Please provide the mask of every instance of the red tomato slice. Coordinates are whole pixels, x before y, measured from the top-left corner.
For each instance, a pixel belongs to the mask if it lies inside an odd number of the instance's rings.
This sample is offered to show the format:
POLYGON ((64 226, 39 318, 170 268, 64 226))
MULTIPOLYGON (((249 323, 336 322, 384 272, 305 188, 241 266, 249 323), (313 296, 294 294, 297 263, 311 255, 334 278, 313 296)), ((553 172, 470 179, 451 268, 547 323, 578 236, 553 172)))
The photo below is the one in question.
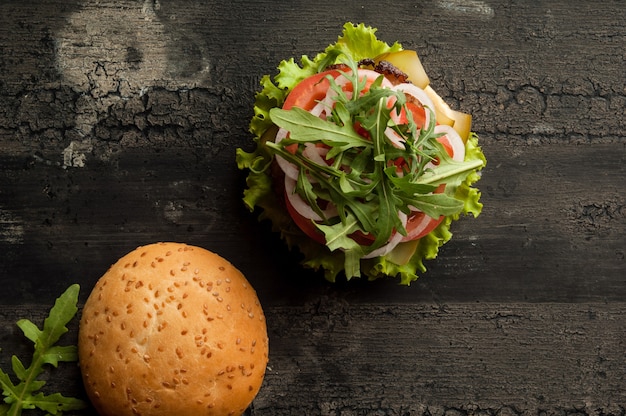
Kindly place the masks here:
POLYGON ((329 75, 335 78, 341 74, 341 72, 337 70, 328 70, 307 78, 295 86, 286 98, 282 108, 288 110, 294 107, 298 107, 308 111, 314 108, 317 102, 325 98, 327 92, 330 86, 330 83, 326 77, 329 75))
MULTIPOLYGON (((334 69, 316 74, 305 79, 295 86, 286 98, 282 108, 287 110, 293 107, 298 107, 308 111, 314 108, 317 103, 325 97, 330 86, 327 76, 329 75, 336 79, 344 72, 334 69)), ((365 78, 366 82, 364 88, 361 92, 367 92, 369 88, 381 74, 370 70, 359 70, 360 79, 365 78)), ((352 83, 346 83, 343 87, 345 91, 352 91, 352 83)), ((383 81, 384 85, 391 86, 390 81, 383 81)))
POLYGON ((287 210, 291 217, 299 228, 308 236, 315 241, 321 244, 325 244, 325 238, 322 232, 318 229, 316 227, 311 220, 304 217, 298 213, 289 200, 286 194, 284 198, 287 210))
MULTIPOLYGON (((426 117, 424 108, 412 102, 407 102, 406 106, 411 112, 415 123, 418 128, 423 128, 425 121, 426 117)), ((408 124, 408 118, 404 109, 404 107, 401 111, 397 124, 408 124)))
POLYGON ((402 242, 416 240, 421 238, 428 234, 432 231, 442 222, 444 217, 442 216, 436 219, 428 216, 422 212, 415 212, 408 218, 406 227, 407 235, 401 240, 402 242))

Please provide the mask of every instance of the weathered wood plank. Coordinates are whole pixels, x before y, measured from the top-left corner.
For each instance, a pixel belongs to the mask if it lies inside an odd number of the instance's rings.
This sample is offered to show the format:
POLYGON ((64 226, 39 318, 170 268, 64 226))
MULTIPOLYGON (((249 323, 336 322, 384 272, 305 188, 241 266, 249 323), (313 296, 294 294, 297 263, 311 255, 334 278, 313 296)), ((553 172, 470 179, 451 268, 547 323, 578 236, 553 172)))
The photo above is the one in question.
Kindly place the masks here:
MULTIPOLYGON (((624 415, 626 401, 624 364, 626 321, 626 305, 622 303, 504 303, 393 305, 353 303, 336 291, 300 306, 271 306, 266 309, 271 342, 269 366, 263 386, 250 411, 253 415, 291 415, 295 413, 313 415, 377 414, 394 415, 537 415, 624 415)), ((20 317, 29 317, 38 324, 47 311, 39 304, 12 308, 0 305, 0 327, 7 328, 0 339, 3 346, 0 362, 5 367, 12 352, 26 359, 31 352, 12 323, 20 317)), ((83 398, 77 369, 69 363, 52 371, 48 385, 83 398)), ((70 343, 76 340, 76 326, 74 321, 63 342, 70 343)))
MULTIPOLYGON (((280 300, 276 287, 290 280, 321 279, 319 275, 301 274, 296 253, 290 255, 282 243, 241 204, 241 175, 234 164, 232 152, 217 161, 204 149, 157 149, 150 151, 125 149, 105 163, 88 160, 88 168, 66 169, 37 162, 32 156, 0 158, 5 165, 14 167, 0 173, 3 186, 0 202, 3 218, 0 244, 7 257, 0 267, 0 279, 7 295, 5 302, 18 303, 35 299, 51 299, 70 282, 79 282, 89 288, 114 260, 136 246, 158 240, 186 241, 211 248, 235 262, 270 300, 280 300), (39 285, 40 280, 55 277, 49 287, 39 285), (276 238, 273 245, 264 244, 267 238, 276 238)), ((496 143, 484 147, 490 162, 480 182, 485 210, 477 219, 463 218, 453 226, 454 238, 428 266, 430 270, 410 288, 395 288, 395 283, 358 288, 386 302, 425 300, 457 301, 620 301, 626 297, 623 275, 626 234, 626 212, 622 181, 626 174, 626 149, 620 144, 509 146, 496 143), (381 286, 390 291, 385 297, 378 294, 381 286)))
POLYGON ((475 128, 487 140, 512 141, 521 143, 615 141, 623 137, 626 100, 623 51, 626 11, 618 1, 595 3, 559 1, 531 5, 522 1, 475 2, 439 1, 392 8, 382 14, 380 2, 304 2, 277 4, 266 1, 213 4, 197 1, 165 2, 3 2, 0 32, 2 91, 0 135, 10 143, 33 149, 63 149, 73 140, 80 140, 88 133, 111 145, 174 139, 181 144, 217 138, 218 146, 239 139, 232 136, 233 130, 244 135, 253 93, 262 74, 274 73, 279 60, 304 54, 313 55, 336 38, 345 20, 362 21, 379 28, 380 37, 388 41, 398 40, 419 51, 435 86, 452 104, 474 114, 475 128), (211 95, 219 100, 194 102, 186 97, 190 89, 201 95, 211 95), (160 105, 153 107, 141 97, 150 92, 160 105), (303 34, 302 25, 298 23, 303 17, 314 25, 303 34))
POLYGON ((624 390, 624 344, 625 320, 623 304, 458 304, 410 306, 402 305, 354 305, 338 297, 332 296, 298 308, 270 308, 268 316, 271 320, 271 334, 277 345, 272 351, 266 385, 254 405, 259 414, 288 414, 297 408, 304 414, 447 414, 451 412, 459 414, 566 414, 574 411, 583 414, 623 414, 626 397, 624 390))

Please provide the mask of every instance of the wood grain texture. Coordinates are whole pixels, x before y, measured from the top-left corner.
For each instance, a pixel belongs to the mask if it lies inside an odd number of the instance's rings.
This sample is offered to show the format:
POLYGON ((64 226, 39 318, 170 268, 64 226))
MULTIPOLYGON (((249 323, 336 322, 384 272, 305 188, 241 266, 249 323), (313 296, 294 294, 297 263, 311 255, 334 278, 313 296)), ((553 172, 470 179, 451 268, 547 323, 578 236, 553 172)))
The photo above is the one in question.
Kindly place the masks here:
MULTIPOLYGON (((249 415, 290 415, 294 414, 345 415, 571 415, 623 415, 625 399, 624 334, 626 330, 626 306, 622 303, 542 303, 374 304, 351 301, 340 293, 329 291, 300 306, 271 306, 265 308, 271 344, 270 360, 262 389, 249 410, 249 415)), ((84 398, 78 368, 66 363, 51 373, 48 387, 84 398)), ((41 305, 0 307, 3 324, 27 316, 40 325, 46 311, 41 305)), ((19 330, 8 326, 0 339, 5 346, 25 360, 31 354, 27 344, 17 342, 19 330)), ((76 322, 61 342, 76 343, 76 322)), ((0 362, 5 368, 8 358, 3 356, 0 362)), ((92 409, 83 414, 94 414, 92 409)))
MULTIPOLYGON (((41 320, 56 297, 71 283, 81 283, 81 301, 112 262, 138 245, 160 240, 182 241, 207 247, 230 259, 253 283, 266 310, 270 332, 270 365, 264 387, 248 414, 491 416, 536 415, 625 415, 626 335, 625 327, 626 271, 626 113, 626 8, 622 2, 428 0, 415 2, 371 1, 319 1, 81 0, 5 1, 0 3, 0 343, 0 366, 8 368, 11 353, 30 353, 14 323, 23 316, 41 320), (464 218, 453 225, 454 237, 427 266, 429 271, 407 289, 390 280, 325 283, 319 274, 302 269, 293 253, 240 203, 245 175, 234 166, 234 149, 251 146, 247 125, 261 76, 274 73, 280 59, 315 54, 337 38, 346 20, 377 26, 380 38, 418 51, 433 85, 453 107, 470 112, 488 162, 479 185, 485 209, 477 219, 464 218)), ((70 365, 51 373, 49 385, 70 394, 82 394, 77 368, 70 365)), ((75 340, 76 328, 72 327, 66 341, 75 340)))

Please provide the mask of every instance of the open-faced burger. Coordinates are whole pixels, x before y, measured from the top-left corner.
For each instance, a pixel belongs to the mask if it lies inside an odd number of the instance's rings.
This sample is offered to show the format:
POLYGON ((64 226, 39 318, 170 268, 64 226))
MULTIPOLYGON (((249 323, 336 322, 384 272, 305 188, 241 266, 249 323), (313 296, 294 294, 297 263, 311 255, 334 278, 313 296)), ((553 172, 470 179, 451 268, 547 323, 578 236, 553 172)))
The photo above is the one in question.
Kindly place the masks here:
POLYGON ((342 273, 348 278, 363 276, 372 279, 382 276, 399 276, 401 283, 408 284, 425 271, 424 259, 434 259, 440 246, 451 238, 450 223, 464 214, 478 215, 482 208, 479 191, 472 186, 479 178, 486 161, 478 145, 478 136, 471 131, 471 116, 451 109, 432 87, 416 52, 403 49, 399 42, 390 45, 376 38, 374 28, 347 23, 339 40, 311 59, 304 55, 298 65, 293 58, 281 62, 273 79, 268 75, 262 79, 263 89, 256 95, 255 114, 250 125, 256 146, 251 152, 237 149, 238 168, 249 170, 244 200, 250 211, 260 207, 261 219, 269 219, 291 248, 296 246, 304 256, 303 264, 314 269, 323 268, 327 279, 333 281, 342 273))

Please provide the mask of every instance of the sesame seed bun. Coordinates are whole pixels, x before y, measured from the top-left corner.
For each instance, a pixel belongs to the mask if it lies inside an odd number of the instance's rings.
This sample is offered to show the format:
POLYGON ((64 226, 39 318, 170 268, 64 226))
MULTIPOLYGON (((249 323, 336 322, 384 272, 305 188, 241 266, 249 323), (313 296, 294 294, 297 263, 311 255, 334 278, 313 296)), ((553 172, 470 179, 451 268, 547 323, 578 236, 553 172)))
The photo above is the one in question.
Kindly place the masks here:
POLYGON ((104 416, 161 416, 240 415, 249 406, 261 387, 268 359, 268 341, 265 318, 256 293, 244 276, 230 263, 218 255, 201 248, 177 243, 159 243, 137 248, 117 261, 98 281, 83 308, 79 329, 78 349, 80 366, 86 391, 97 412, 104 416))

